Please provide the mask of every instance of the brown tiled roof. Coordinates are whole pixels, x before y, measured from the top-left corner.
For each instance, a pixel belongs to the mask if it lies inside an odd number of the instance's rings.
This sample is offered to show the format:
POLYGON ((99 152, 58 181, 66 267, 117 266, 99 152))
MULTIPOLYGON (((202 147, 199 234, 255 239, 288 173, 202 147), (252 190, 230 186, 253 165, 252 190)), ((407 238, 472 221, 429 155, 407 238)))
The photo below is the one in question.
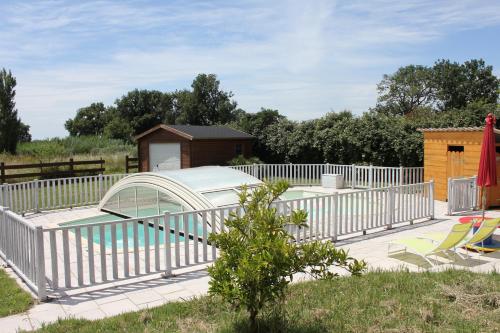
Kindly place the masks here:
MULTIPOLYGON (((450 127, 446 128, 421 128, 417 129, 418 131, 423 132, 474 132, 479 131, 479 132, 483 131, 484 127, 450 127)), ((494 129, 495 134, 500 134, 500 130, 498 129, 494 129)))
POLYGON ((254 137, 247 133, 224 126, 208 126, 186 125, 168 125, 160 124, 136 136, 135 139, 138 139, 161 128, 191 140, 216 139, 253 139, 254 137))

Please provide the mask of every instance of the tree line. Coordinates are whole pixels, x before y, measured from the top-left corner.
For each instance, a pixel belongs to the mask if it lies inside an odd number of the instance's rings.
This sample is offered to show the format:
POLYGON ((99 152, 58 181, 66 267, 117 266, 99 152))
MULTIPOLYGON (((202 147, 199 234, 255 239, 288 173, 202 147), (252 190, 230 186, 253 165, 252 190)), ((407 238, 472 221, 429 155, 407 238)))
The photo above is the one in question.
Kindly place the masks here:
POLYGON ((239 108, 230 91, 223 91, 215 74, 200 74, 192 81, 191 88, 169 92, 154 90, 134 90, 117 99, 113 105, 107 106, 100 102, 78 109, 75 116, 66 122, 65 126, 71 136, 100 136, 132 142, 134 136, 160 123, 173 124, 210 125, 221 124, 245 131, 256 137, 254 152, 259 159, 268 163, 309 163, 370 164, 388 166, 418 166, 422 164, 423 156, 422 134, 416 129, 433 127, 481 126, 487 113, 493 112, 500 116, 500 108, 498 103, 500 80, 494 75, 492 66, 487 65, 482 59, 474 59, 460 63, 442 59, 430 66, 410 65, 399 68, 395 73, 384 75, 377 87, 378 95, 377 104, 359 116, 347 110, 327 113, 321 118, 305 121, 292 121, 277 110, 263 108, 259 111, 251 113, 239 108))
POLYGON ((169 124, 180 124, 203 125, 226 124, 237 119, 237 114, 244 111, 237 108, 237 103, 231 99, 234 94, 220 90, 220 83, 215 74, 201 74, 196 77, 191 86, 191 90, 184 89, 171 92, 163 92, 156 90, 133 90, 115 101, 114 105, 106 106, 102 103, 93 103, 89 106, 77 110, 76 116, 65 123, 66 128, 71 136, 100 135, 115 139, 131 140, 135 135, 139 134, 160 123, 169 124))
POLYGON ((21 142, 31 141, 31 136, 29 132, 29 126, 23 123, 20 119, 15 104, 15 88, 17 83, 15 78, 10 71, 3 68, 0 72, 0 153, 5 152, 14 154, 18 143, 21 142))

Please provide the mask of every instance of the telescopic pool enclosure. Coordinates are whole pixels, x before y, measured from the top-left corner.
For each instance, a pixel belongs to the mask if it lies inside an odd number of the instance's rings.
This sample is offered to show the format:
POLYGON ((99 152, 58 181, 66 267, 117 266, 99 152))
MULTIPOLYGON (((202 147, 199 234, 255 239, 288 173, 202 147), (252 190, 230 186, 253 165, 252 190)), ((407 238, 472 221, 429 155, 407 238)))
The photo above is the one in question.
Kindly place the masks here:
POLYGON ((101 285, 146 275, 163 273, 167 276, 193 266, 203 266, 216 259, 219 250, 209 242, 209 234, 225 229, 224 220, 244 213, 238 205, 238 194, 242 185, 257 186, 264 180, 287 179, 292 185, 319 185, 322 173, 342 174, 347 185, 353 188, 348 192, 327 194, 310 197, 278 201, 274 203, 278 214, 286 214, 295 209, 305 209, 308 213, 307 228, 288 229, 298 243, 316 240, 331 241, 376 230, 382 230, 403 223, 410 223, 434 217, 433 182, 424 182, 422 168, 400 168, 323 164, 276 164, 272 165, 250 165, 230 167, 206 167, 154 173, 141 173, 129 175, 106 175, 26 182, 0 185, 0 255, 41 299, 59 295, 70 290, 101 285), (37 226, 21 215, 59 209, 96 205, 100 208, 121 215, 114 221, 72 225, 63 224, 55 227, 37 226))
POLYGON ((99 209, 130 218, 158 215, 166 211, 173 213, 194 210, 201 210, 236 205, 239 201, 239 192, 242 185, 246 185, 250 188, 260 185, 262 181, 248 174, 238 170, 217 166, 207 166, 196 168, 140 173, 130 175, 122 179, 109 190, 98 205, 99 209))

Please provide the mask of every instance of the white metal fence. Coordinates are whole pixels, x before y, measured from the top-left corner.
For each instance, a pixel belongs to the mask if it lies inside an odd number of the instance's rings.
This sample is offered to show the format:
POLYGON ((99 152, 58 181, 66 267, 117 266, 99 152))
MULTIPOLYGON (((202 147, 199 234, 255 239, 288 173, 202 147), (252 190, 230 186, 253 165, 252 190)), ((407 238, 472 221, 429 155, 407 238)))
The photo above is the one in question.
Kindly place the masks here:
POLYGON ((448 178, 448 216, 457 213, 471 211, 476 210, 479 205, 478 192, 478 188, 476 182, 477 176, 467 178, 448 178))
POLYGON ((37 180, 26 182, 0 185, 0 205, 7 207, 16 213, 23 214, 45 210, 75 207, 97 204, 111 186, 126 175, 122 174, 114 174, 110 175, 101 175, 42 180, 37 180))
MULTIPOLYGON (((37 227, 18 214, 45 210, 96 204, 110 187, 125 175, 96 176, 37 181, 2 185, 0 189, 0 255, 27 283, 43 299, 48 292, 76 288, 161 272, 168 274, 178 269, 210 262, 217 257, 217 249, 208 242, 208 234, 224 229, 224 219, 229 217, 231 211, 241 215, 241 210, 237 206, 147 217, 81 225, 64 225, 53 228, 37 227)), ((319 184, 322 173, 341 173, 352 187, 359 187, 368 189, 347 193, 339 193, 275 202, 278 213, 286 213, 296 209, 305 209, 308 213, 308 228, 296 229, 287 227, 299 242, 324 239, 335 240, 340 237, 384 227, 390 228, 396 224, 434 217, 433 183, 417 183, 423 177, 420 168, 384 168, 364 166, 297 164, 240 166, 234 167, 263 179, 274 180, 280 178, 288 179, 293 184, 308 185, 319 184)))
POLYGON ((46 294, 46 279, 45 275, 43 231, 42 227, 36 227, 30 222, 6 208, 0 206, 0 256, 26 283, 39 297, 40 299, 44 299, 46 294))
MULTIPOLYGON (((102 175, 30 181, 26 182, 0 185, 0 205, 8 207, 13 211, 20 214, 32 213, 47 210, 83 206, 97 204, 111 186, 126 175, 122 174, 114 174, 110 175, 102 175)), ((353 188, 376 188, 409 184, 423 183, 423 168, 417 167, 387 167, 325 164, 256 164, 251 165, 232 166, 232 168, 248 173, 260 179, 274 180, 281 179, 286 179, 293 185, 319 185, 321 181, 321 175, 326 173, 343 175, 345 184, 353 188)))
POLYGON ((325 164, 254 164, 248 165, 232 166, 232 168, 242 171, 262 180, 266 179, 271 181, 279 179, 284 179, 290 182, 291 185, 317 185, 321 183, 321 174, 339 174, 343 175, 345 185, 354 188, 375 188, 400 185, 422 183, 424 180, 422 167, 389 167, 369 166, 347 165, 325 164))
MULTIPOLYGON (((208 242, 208 235, 224 228, 224 220, 233 212, 238 215, 242 214, 241 208, 237 206, 163 215, 81 225, 69 225, 52 228, 34 228, 20 216, 2 209, 2 238, 0 248, 1 254, 23 274, 39 294, 45 296, 45 287, 49 292, 71 288, 77 288, 162 272, 168 274, 178 269, 210 262, 217 257, 217 249, 208 242), (38 278, 44 272, 49 285, 38 278)), ((433 217, 434 208, 433 193, 433 182, 323 195, 306 198, 281 201, 274 204, 279 213, 288 213, 292 210, 303 209, 308 212, 308 228, 297 229, 291 226, 287 229, 300 242, 315 240, 335 240, 339 237, 359 233, 378 228, 390 228, 395 224, 433 217)))

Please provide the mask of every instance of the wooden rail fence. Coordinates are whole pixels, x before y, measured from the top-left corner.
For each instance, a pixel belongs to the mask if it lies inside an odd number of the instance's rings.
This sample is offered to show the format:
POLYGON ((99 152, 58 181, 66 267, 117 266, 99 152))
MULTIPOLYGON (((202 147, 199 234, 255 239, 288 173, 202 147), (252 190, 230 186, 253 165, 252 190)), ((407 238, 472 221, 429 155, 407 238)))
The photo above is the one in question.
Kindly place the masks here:
POLYGON ((138 172, 139 170, 138 158, 136 157, 130 157, 127 155, 126 154, 125 161, 125 173, 128 174, 132 169, 138 172))
POLYGON ((55 162, 43 162, 27 164, 5 164, 4 162, 0 162, 0 183, 4 183, 11 179, 34 178, 39 178, 43 179, 52 178, 73 177, 81 175, 95 175, 100 173, 104 173, 105 169, 104 165, 105 160, 101 159, 97 160, 92 160, 74 161, 71 157, 69 161, 55 162), (6 174, 10 170, 22 170, 25 172, 6 174), (89 165, 94 165, 93 167, 80 169, 79 166, 87 166, 89 165), (43 170, 48 168, 56 168, 56 170, 43 170), (36 173, 32 169, 40 169, 36 173), (59 168, 65 168, 62 170, 59 168))

